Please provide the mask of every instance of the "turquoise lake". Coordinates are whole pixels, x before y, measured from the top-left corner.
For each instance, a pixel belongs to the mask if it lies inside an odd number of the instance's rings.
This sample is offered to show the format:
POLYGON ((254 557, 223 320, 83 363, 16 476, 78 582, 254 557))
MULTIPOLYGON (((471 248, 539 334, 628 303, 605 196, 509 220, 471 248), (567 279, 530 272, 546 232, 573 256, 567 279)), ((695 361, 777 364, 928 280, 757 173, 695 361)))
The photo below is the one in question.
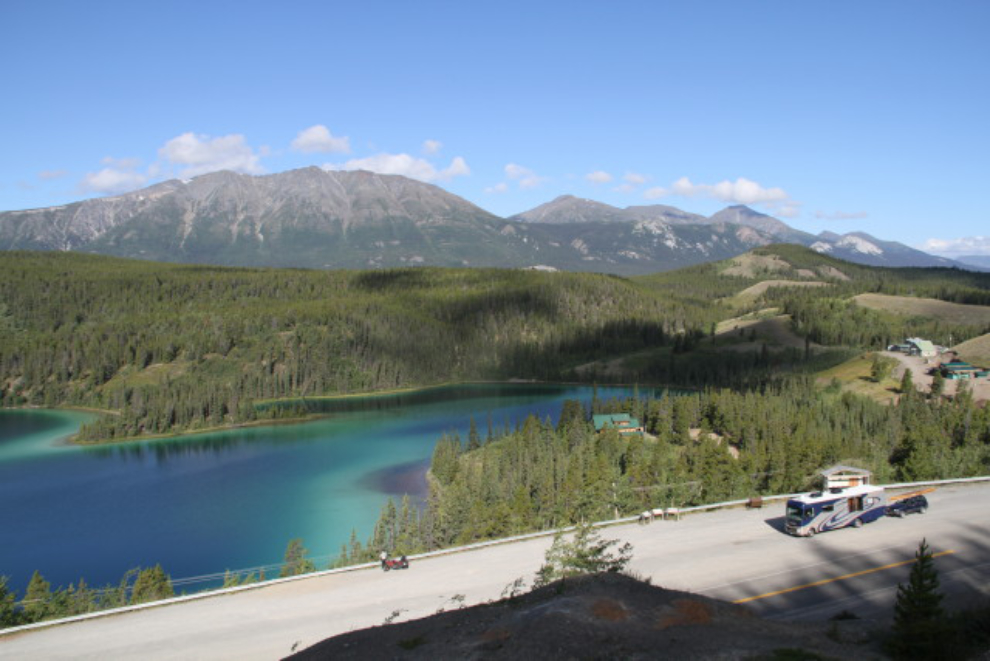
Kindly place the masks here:
MULTIPOLYGON (((30 410, 0 410, 0 575, 9 576, 11 587, 21 595, 33 570, 39 570, 54 587, 84 579, 93 587, 117 582, 128 569, 160 563, 180 590, 193 591, 216 585, 214 575, 233 570, 271 566, 281 561, 288 540, 300 537, 320 569, 325 568, 354 529, 364 543, 386 498, 407 492, 422 496, 425 468, 441 434, 457 432, 466 441, 472 417, 483 438, 492 424, 496 431, 514 427, 530 414, 556 422, 565 399, 578 399, 589 405, 594 394, 591 387, 519 384, 486 384, 442 387, 402 394, 320 401, 325 418, 306 423, 241 429, 169 439, 84 448, 64 442, 89 416, 83 413, 30 410)), ((599 399, 632 395, 631 389, 598 388, 599 399)))

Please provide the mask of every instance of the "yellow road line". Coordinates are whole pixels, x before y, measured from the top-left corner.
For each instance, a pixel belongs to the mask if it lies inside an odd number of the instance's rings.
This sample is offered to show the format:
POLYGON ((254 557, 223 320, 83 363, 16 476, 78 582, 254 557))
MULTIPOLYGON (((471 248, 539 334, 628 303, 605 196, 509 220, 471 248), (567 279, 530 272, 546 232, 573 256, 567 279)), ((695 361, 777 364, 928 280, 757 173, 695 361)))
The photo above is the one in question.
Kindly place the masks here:
MULTIPOLYGON (((736 600, 732 603, 740 604, 818 586, 868 574, 914 563, 917 559, 911 559, 840 576, 832 578, 824 579, 811 583, 792 587, 759 595, 736 600)), ((955 553, 955 550, 946 550, 932 555, 933 558, 955 553)))

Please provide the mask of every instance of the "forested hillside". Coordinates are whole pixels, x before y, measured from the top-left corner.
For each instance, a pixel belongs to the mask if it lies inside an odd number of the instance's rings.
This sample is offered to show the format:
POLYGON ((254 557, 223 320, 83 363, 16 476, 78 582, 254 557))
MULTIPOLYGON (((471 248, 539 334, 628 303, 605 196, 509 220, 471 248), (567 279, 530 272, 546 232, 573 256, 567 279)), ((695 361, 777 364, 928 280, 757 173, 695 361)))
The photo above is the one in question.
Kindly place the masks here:
POLYGON ((813 372, 845 358, 849 351, 876 348, 909 335, 923 335, 939 342, 950 332, 957 342, 989 331, 983 327, 859 308, 851 297, 864 292, 922 296, 973 305, 990 303, 990 275, 943 269, 880 269, 853 265, 794 246, 773 246, 754 251, 742 267, 740 258, 642 278, 500 269, 450 269, 418 268, 365 271, 322 271, 230 268, 160 264, 80 254, 6 252, 0 289, 0 401, 1 405, 80 406, 113 412, 83 429, 80 440, 97 441, 202 429, 301 413, 284 407, 257 407, 264 400, 376 391, 466 380, 528 379, 665 384, 696 387, 761 385, 782 372, 813 372), (748 343, 729 347, 713 342, 717 322, 769 309, 788 315, 794 332, 804 339, 804 347, 778 346, 751 333, 748 343), (736 294, 768 278, 822 281, 826 286, 811 288, 778 286, 744 299, 736 294))
POLYGON ((342 562, 369 559, 376 548, 410 553, 533 531, 633 515, 645 509, 727 501, 759 494, 777 494, 811 489, 815 474, 826 466, 845 462, 871 469, 878 483, 983 475, 990 471, 990 408, 976 406, 967 392, 949 403, 931 399, 912 389, 893 407, 832 388, 822 391, 809 378, 789 377, 754 392, 715 390, 656 399, 595 402, 594 412, 627 412, 644 422, 648 436, 622 436, 612 429, 597 434, 580 402, 569 402, 556 425, 531 417, 517 429, 496 437, 440 438, 432 458, 427 505, 421 512, 409 502, 386 504, 372 536, 363 546, 355 539, 342 552, 342 562))
POLYGON ((242 269, 156 264, 85 255, 23 252, 5 254, 0 296, 3 341, 0 345, 0 396, 4 405, 85 406, 118 412, 83 430, 86 441, 179 431, 253 420, 259 414, 253 404, 262 399, 372 391, 468 379, 558 379, 575 364, 605 355, 664 345, 703 326, 712 313, 697 304, 685 304, 612 276, 489 269, 479 270, 412 269, 353 272, 242 269))

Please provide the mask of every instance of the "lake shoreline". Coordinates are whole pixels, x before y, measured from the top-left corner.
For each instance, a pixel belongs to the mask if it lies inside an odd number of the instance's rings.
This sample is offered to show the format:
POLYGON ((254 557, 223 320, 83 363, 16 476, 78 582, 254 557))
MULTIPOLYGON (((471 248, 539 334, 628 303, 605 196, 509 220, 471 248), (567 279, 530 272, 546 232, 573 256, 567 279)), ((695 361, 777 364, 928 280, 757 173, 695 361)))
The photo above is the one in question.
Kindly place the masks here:
MULTIPOLYGON (((330 417, 332 413, 327 413, 243 422, 165 433, 89 441, 79 441, 75 433, 64 440, 65 445, 88 448, 138 442, 178 439, 186 436, 226 432, 240 429, 301 424, 330 417)), ((510 379, 495 381, 472 381, 454 382, 370 392, 329 395, 301 396, 256 401, 254 406, 276 406, 281 403, 313 401, 325 402, 330 401, 412 394, 450 387, 478 385, 535 385, 573 387, 591 387, 595 385, 579 382, 540 381, 531 379, 510 379)), ((46 407, 34 405, 26 405, 14 407, 4 407, 4 410, 29 410, 70 411, 106 415, 120 415, 119 411, 80 406, 68 406, 46 407)), ((686 388, 664 385, 607 383, 597 385, 602 388, 630 388, 635 387, 647 389, 690 390, 686 388)))

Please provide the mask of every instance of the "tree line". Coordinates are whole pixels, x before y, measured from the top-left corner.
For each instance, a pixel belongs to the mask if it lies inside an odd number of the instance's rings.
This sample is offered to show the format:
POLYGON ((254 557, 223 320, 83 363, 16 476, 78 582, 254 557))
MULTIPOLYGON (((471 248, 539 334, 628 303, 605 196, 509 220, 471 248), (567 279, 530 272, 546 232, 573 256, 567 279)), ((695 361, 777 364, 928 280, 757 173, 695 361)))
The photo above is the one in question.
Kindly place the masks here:
POLYGON ((0 302, 4 307, 0 356, 0 405, 85 406, 115 412, 84 428, 80 440, 95 441, 207 428, 286 414, 276 408, 259 409, 254 403, 279 398, 372 391, 472 379, 557 378, 572 365, 620 352, 665 345, 694 327, 704 315, 700 306, 683 306, 625 279, 593 274, 546 273, 499 269, 463 270, 425 268, 362 272, 247 269, 155 264, 88 255, 14 252, 4 255, 5 276, 0 282, 0 302))
POLYGON ((627 412, 644 422, 648 435, 623 436, 612 430, 596 433, 587 410, 578 402, 568 402, 556 424, 530 417, 516 429, 493 438, 463 440, 452 434, 438 440, 428 474, 429 493, 422 509, 407 498, 386 503, 369 539, 362 544, 355 535, 341 549, 341 563, 367 561, 382 549, 406 554, 634 514, 655 507, 685 506, 811 489, 819 469, 838 463, 852 463, 872 470, 878 483, 984 475, 990 468, 990 409, 977 407, 966 389, 951 402, 910 389, 893 407, 831 387, 823 391, 809 378, 791 377, 745 392, 722 389, 658 398, 595 402, 593 412, 627 412))
MULTIPOLYGON (((81 254, 10 252, 4 255, 4 276, 0 286, 0 406, 82 406, 113 412, 82 428, 79 441, 94 442, 212 428, 298 414, 295 409, 256 405, 265 400, 374 391, 463 380, 531 379, 741 387, 780 372, 805 371, 843 358, 793 350, 742 353, 698 351, 715 323, 738 311, 722 301, 759 279, 723 275, 723 265, 711 264, 635 279, 589 273, 548 273, 522 270, 410 268, 373 271, 321 271, 233 268, 152 263, 81 254), (618 373, 579 369, 582 365, 637 353, 618 373)), ((828 294, 784 288, 768 290, 752 307, 779 305, 794 318, 795 331, 813 341, 830 346, 875 347, 877 341, 912 333, 938 337, 940 330, 963 340, 982 329, 900 318, 856 307, 845 297, 864 291, 926 295, 964 302, 982 302, 990 289, 990 276, 945 269, 873 269, 840 262, 795 246, 774 246, 760 250, 785 256, 798 269, 814 263, 840 266, 850 280, 834 280, 828 294)))
POLYGON ((144 569, 138 568, 127 571, 118 584, 95 588, 89 586, 84 579, 65 587, 59 587, 53 590, 51 584, 36 570, 32 576, 22 600, 18 600, 16 593, 9 589, 6 577, 0 575, 0 628, 23 625, 156 601, 175 595, 171 580, 160 565, 144 569))

